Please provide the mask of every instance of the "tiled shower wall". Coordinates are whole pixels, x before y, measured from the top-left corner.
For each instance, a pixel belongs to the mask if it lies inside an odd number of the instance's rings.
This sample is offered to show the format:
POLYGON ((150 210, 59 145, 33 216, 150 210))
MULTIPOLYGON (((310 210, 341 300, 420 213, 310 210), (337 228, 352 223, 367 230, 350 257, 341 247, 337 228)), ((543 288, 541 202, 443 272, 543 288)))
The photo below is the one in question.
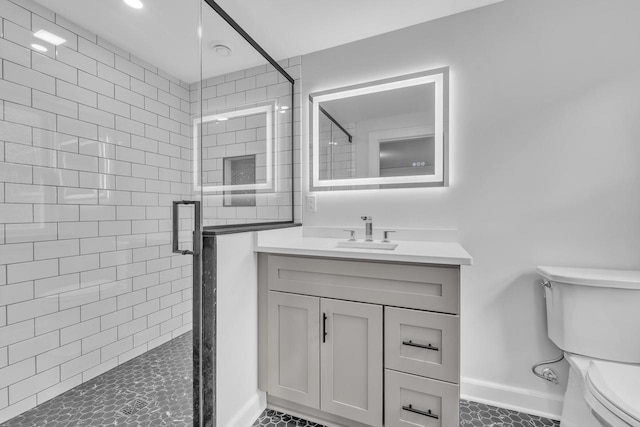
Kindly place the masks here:
MULTIPOLYGON (((321 114, 319 126, 319 137, 320 141, 319 154, 319 178, 322 180, 352 178, 356 177, 356 149, 357 145, 355 141, 350 142, 347 134, 346 134, 325 116, 321 114)), ((355 135, 356 123, 344 123, 341 125, 346 126, 351 135, 355 135)))
POLYGON ((191 329, 191 258, 170 253, 171 201, 190 197, 190 165, 189 86, 29 0, 0 0, 0 54, 2 61, 0 84, 0 275, 0 423, 146 351, 191 329), (44 54, 30 50, 31 32, 43 27, 63 36, 68 42, 44 54))
MULTIPOLYGON (((270 63, 256 67, 206 79, 202 86, 202 107, 204 116, 227 111, 263 105, 270 102, 291 107, 291 93, 290 84, 270 63)), ((292 195, 291 190, 291 115, 287 110, 286 114, 274 114, 279 121, 280 150, 277 154, 279 163, 284 166, 279 170, 278 192, 260 193, 255 194, 255 206, 232 207, 224 206, 222 194, 204 194, 203 199, 203 226, 291 220, 292 195)), ((222 179, 222 161, 226 157, 256 154, 257 171, 263 170, 265 138, 265 114, 261 115, 215 123, 208 123, 203 130, 203 169, 205 173, 205 182, 218 185, 222 179)), ((299 222, 301 215, 301 207, 299 181, 300 175, 300 56, 277 62, 295 80, 293 113, 294 127, 293 131, 294 157, 294 219, 299 222)), ((191 84, 191 100, 196 106, 200 94, 198 84, 191 84)), ((264 177, 258 174, 256 179, 264 181, 264 177)))

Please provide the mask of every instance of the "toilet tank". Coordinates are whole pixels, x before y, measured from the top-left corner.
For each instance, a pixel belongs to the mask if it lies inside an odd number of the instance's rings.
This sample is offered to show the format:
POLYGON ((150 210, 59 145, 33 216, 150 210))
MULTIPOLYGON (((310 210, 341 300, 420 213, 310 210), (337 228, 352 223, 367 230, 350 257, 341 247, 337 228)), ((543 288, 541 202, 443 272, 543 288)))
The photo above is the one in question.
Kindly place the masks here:
POLYGON ((607 270, 542 266, 537 268, 538 272, 550 285, 544 287, 546 305, 548 337, 562 350, 589 357, 628 363, 640 363, 640 271, 607 270))

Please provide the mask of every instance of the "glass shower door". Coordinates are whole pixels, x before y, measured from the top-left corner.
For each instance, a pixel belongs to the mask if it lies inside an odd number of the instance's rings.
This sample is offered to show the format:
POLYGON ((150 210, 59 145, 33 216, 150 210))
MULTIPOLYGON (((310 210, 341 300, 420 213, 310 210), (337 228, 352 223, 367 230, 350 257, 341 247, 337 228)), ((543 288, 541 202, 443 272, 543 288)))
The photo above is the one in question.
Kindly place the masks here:
MULTIPOLYGON (((201 277, 197 254, 173 254, 173 201, 200 201, 192 183, 193 131, 192 110, 200 111, 200 26, 201 0, 173 2, 143 1, 141 9, 133 9, 122 1, 84 0, 0 1, 0 239, 0 422, 9 426, 78 423, 140 425, 198 425, 192 406, 191 328, 198 334, 199 312, 193 312, 193 279, 201 277)), ((193 234, 195 215, 192 205, 180 204, 179 250, 197 252, 193 234)))

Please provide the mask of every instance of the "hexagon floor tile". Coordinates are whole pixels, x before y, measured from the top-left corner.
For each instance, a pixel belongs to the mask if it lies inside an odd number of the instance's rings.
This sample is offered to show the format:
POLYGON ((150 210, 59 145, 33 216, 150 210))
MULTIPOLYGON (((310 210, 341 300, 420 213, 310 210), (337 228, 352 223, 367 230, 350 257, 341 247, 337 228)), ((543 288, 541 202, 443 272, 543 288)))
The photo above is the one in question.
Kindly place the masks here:
POLYGON ((560 423, 554 420, 488 405, 470 401, 460 400, 460 427, 553 427, 559 427, 560 423))
MULTIPOLYGON (((193 422, 192 411, 192 340, 189 332, 87 382, 4 423, 1 427, 71 427, 88 426, 191 427, 193 422), (137 401, 137 412, 126 416, 121 411, 137 401)), ((461 400, 460 405, 460 427, 558 427, 560 423, 552 420, 478 403, 461 400)), ((323 427, 315 423, 272 410, 265 410, 255 422, 252 427, 323 427)))
MULTIPOLYGON (((462 400, 460 402, 460 427, 559 427, 559 422, 544 418, 474 402, 462 400)), ((323 427, 321 425, 272 410, 266 409, 255 422, 252 427, 323 427)))
POLYGON ((190 331, 87 382, 72 389, 4 423, 1 427, 26 427, 127 426, 154 427, 159 426, 192 427, 192 341, 190 331), (118 412, 137 399, 139 408, 136 412, 128 416, 118 412))

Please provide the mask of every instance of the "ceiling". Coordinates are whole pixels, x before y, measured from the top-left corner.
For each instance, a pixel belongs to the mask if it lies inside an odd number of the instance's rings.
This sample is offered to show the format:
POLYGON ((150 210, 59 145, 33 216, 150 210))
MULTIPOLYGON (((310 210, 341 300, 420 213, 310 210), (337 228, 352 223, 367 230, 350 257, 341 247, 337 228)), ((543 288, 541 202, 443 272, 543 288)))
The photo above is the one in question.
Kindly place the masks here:
POLYGON ((468 10, 499 2, 503 0, 216 0, 219 5, 230 15, 276 59, 287 58, 333 47, 468 10))
MULTIPOLYGON (((76 24, 87 29, 113 44, 122 48, 151 64, 188 83, 192 83, 200 80, 198 27, 200 0, 143 0, 145 7, 139 10, 130 8, 121 0, 37 0, 38 2, 76 24)), ((203 77, 207 78, 266 63, 263 57, 259 54, 212 9, 203 1, 202 15, 203 41, 203 77), (232 49, 232 54, 227 57, 217 56, 209 46, 220 41, 232 49)))
MULTIPOLYGON (((217 0, 218 4, 275 59, 283 59, 332 47, 501 1, 497 0, 246 0, 217 0)), ((139 10, 132 9, 119 0, 36 0, 40 3, 78 25, 131 52, 140 58, 189 83, 200 80, 197 31, 200 0, 142 0, 146 7, 139 10)), ((262 64, 267 62, 206 4, 203 2, 203 74, 205 78, 262 64), (209 47, 216 42, 223 42, 233 50, 229 57, 218 56, 209 47)))

